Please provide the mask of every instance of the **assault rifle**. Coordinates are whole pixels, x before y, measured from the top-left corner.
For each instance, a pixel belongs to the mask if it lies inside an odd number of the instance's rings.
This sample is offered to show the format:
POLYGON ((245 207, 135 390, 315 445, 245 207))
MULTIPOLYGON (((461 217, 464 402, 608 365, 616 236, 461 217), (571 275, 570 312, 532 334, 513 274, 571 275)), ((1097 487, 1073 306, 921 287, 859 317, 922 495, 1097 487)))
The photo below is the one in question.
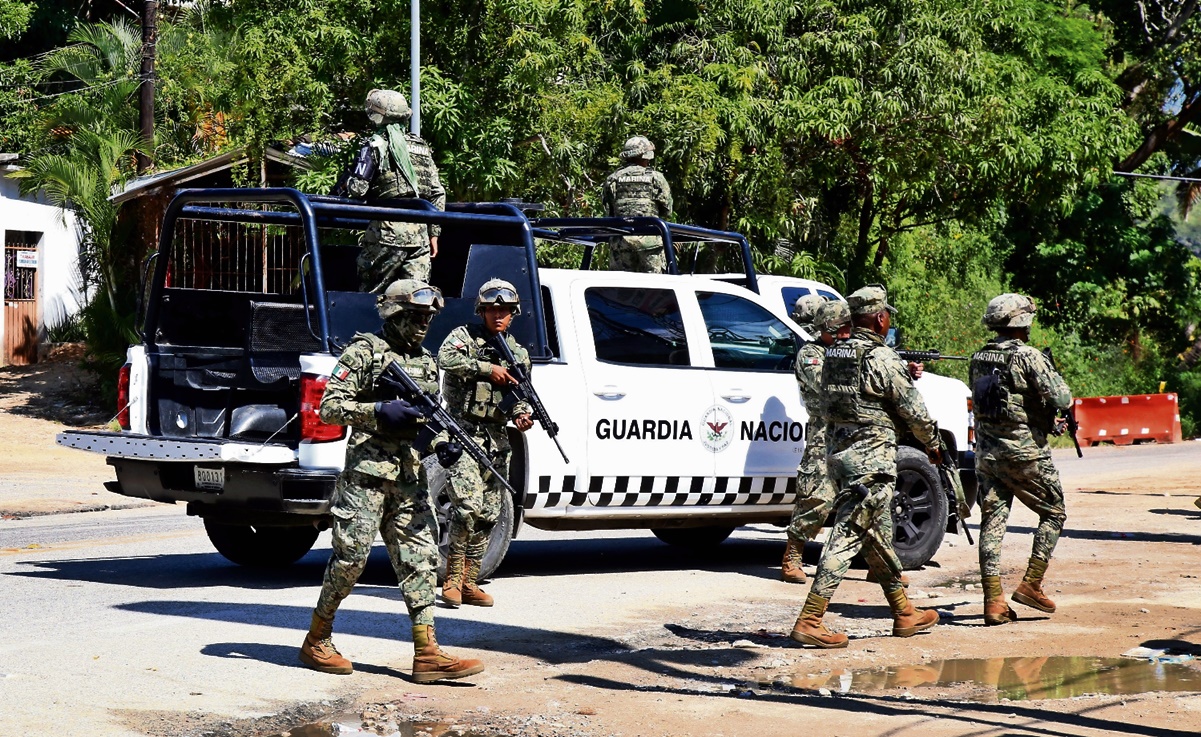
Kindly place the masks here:
POLYGON ((523 366, 517 361, 508 344, 504 332, 491 336, 490 341, 501 359, 509 364, 509 372, 518 382, 516 386, 509 387, 507 396, 501 406, 506 412, 522 400, 531 405, 533 415, 555 444, 565 463, 571 463, 557 438, 559 427, 550 417, 546 409, 523 366))
MULTIPOLYGON (((1075 417, 1074 407, 1064 411, 1058 411, 1056 420, 1053 424, 1052 432, 1055 434, 1061 434, 1054 431, 1057 424, 1060 417, 1064 421, 1066 428, 1075 448, 1078 457, 1083 457, 1082 451, 1077 436, 1079 426, 1075 417)), ((1047 359, 1053 369, 1058 373, 1058 369, 1054 360, 1051 347, 1046 347, 1042 352, 1047 359)))
MULTIPOLYGON (((393 360, 386 365, 384 374, 379 380, 396 391, 399 397, 408 401, 426 418, 426 424, 419 433, 414 445, 419 451, 428 449, 434 438, 444 430, 457 442, 468 455, 491 473, 513 494, 518 494, 508 481, 493 465, 486 451, 480 447, 443 406, 439 393, 426 393, 406 371, 393 360)), ((344 347, 331 340, 331 344, 341 352, 344 347)))
POLYGON ((919 362, 923 363, 944 360, 971 360, 967 357, 956 356, 950 355, 942 355, 939 351, 935 350, 919 351, 921 350, 906 350, 900 349, 896 351, 901 358, 908 362, 919 362))

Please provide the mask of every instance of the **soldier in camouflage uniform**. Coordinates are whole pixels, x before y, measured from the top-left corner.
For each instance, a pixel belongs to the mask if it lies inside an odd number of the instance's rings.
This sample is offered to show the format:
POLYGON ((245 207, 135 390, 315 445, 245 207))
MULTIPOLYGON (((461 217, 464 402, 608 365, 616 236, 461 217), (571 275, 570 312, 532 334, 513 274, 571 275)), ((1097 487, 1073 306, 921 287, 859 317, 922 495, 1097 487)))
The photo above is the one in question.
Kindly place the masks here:
MULTIPOLYGON (((366 111, 371 122, 378 127, 361 148, 353 168, 334 191, 355 198, 386 199, 419 198, 429 201, 439 210, 445 210, 445 193, 430 145, 419 136, 405 130, 412 111, 402 93, 388 90, 371 90, 366 101, 366 111)), ((376 221, 371 223, 360 239, 361 250, 356 262, 363 292, 380 293, 396 279, 414 279, 428 283, 431 269, 431 258, 436 257, 440 226, 390 221, 376 221)))
POLYGON ((1039 521, 1025 575, 1011 599, 1049 614, 1055 612, 1055 603, 1042 592, 1042 580, 1066 518, 1063 490, 1047 442, 1048 433, 1060 434, 1064 428, 1055 417, 1073 406, 1069 388, 1046 356, 1027 344, 1035 310, 1034 302, 1024 295, 1008 293, 994 298, 987 306, 982 322, 998 334, 972 356, 969 369, 976 423, 976 466, 981 492, 981 520, 979 558, 984 594, 984 617, 986 625, 1001 625, 1017 619, 1012 609, 1006 604, 1000 580, 1000 553, 1010 511, 1015 497, 1038 515, 1039 521))
MULTIPOLYGON (((331 641, 335 612, 361 576, 377 533, 381 533, 403 593, 412 624, 414 648, 413 678, 417 683, 460 678, 480 672, 485 666, 478 660, 459 660, 439 649, 433 632, 437 557, 437 523, 420 459, 413 443, 425 421, 419 410, 380 383, 387 366, 395 362, 426 391, 437 391, 437 365, 421 344, 433 315, 442 308, 442 298, 436 289, 415 280, 396 280, 376 302, 385 326, 380 334, 356 334, 331 373, 318 413, 325 423, 354 427, 347 448, 345 469, 338 479, 332 501, 333 551, 324 576, 321 594, 299 656, 302 662, 319 671, 342 674, 352 673, 352 662, 341 656, 331 641)), ((440 462, 449 467, 463 451, 440 435, 433 443, 440 462)))
MULTIPOLYGON (((649 216, 670 219, 673 203, 670 187, 662 174, 651 167, 655 149, 654 144, 644 137, 636 136, 626 141, 620 156, 626 165, 607 177, 602 187, 602 203, 608 215, 614 217, 649 216)), ((657 236, 626 236, 610 239, 610 269, 648 273, 664 273, 668 267, 662 239, 657 236)))
POLYGON ((907 637, 936 625, 938 613, 915 609, 907 598, 901 580, 901 565, 892 546, 891 500, 895 490, 897 435, 906 427, 917 437, 936 466, 941 457, 938 430, 900 357, 884 343, 894 309, 886 301, 887 294, 881 285, 868 285, 847 297, 854 327, 850 337, 827 347, 823 367, 823 387, 826 398, 828 470, 838 487, 835 524, 824 549, 810 593, 790 636, 795 641, 823 648, 847 647, 847 635, 830 632, 821 622, 828 604, 858 551, 863 548, 872 579, 881 583, 894 617, 893 636, 907 637))
MULTIPOLYGON (((507 343, 514 357, 528 373, 530 365, 527 351, 506 331, 520 308, 519 296, 511 283, 498 279, 491 279, 481 286, 476 299, 476 311, 482 321, 455 328, 445 339, 438 354, 438 363, 445 374, 445 394, 449 411, 478 444, 488 452, 496 469, 506 475, 511 454, 507 425, 511 419, 522 433, 532 427, 531 407, 523 401, 503 409, 504 388, 518 383, 491 342, 501 336, 507 343)), ((500 515, 503 494, 508 493, 502 482, 467 455, 449 468, 448 479, 452 506, 447 569, 442 591, 443 603, 456 609, 459 605, 493 606, 493 598, 477 585, 482 561, 492 530, 500 515)))
POLYGON ((807 341, 799 350, 796 358, 795 372, 801 397, 809 416, 805 433, 806 445, 797 473, 797 496, 790 524, 787 530, 787 543, 782 562, 782 580, 792 583, 805 583, 807 578, 802 568, 802 555, 805 543, 815 537, 832 511, 837 489, 829 477, 826 464, 826 420, 821 381, 825 350, 840 335, 844 338, 849 336, 850 311, 843 301, 827 301, 817 294, 806 294, 797 299, 792 312, 792 319, 818 340, 807 341))

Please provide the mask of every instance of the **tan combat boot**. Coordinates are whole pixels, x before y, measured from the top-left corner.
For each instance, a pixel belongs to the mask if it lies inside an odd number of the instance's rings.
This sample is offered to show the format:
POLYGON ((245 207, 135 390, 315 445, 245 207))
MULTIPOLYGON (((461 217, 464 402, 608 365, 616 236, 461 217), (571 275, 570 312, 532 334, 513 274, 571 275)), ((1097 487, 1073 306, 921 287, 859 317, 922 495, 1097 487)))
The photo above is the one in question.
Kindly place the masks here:
POLYGON ((462 593, 464 570, 464 554, 449 554, 447 561, 447 567, 441 595, 444 605, 453 608, 459 608, 462 603, 462 593))
POLYGON ((810 592, 799 616, 789 636, 794 641, 824 649, 846 648, 849 639, 845 634, 830 632, 821 621, 828 605, 829 600, 810 592))
POLYGON ((894 619, 893 636, 900 637, 909 637, 923 630, 929 629, 938 623, 939 617, 936 611, 915 609, 908 599, 903 587, 891 592, 885 591, 894 619))
POLYGON ((1017 620, 1017 615, 1005 601, 1000 576, 982 576, 982 585, 984 593, 984 621, 987 626, 1003 625, 1017 620))
POLYGON ((792 538, 788 538, 782 561, 782 580, 791 583, 804 583, 808 580, 802 568, 802 561, 803 543, 796 543, 792 538))
POLYGON ((299 659, 310 668, 321 672, 337 674, 352 674, 352 663, 341 655, 332 643, 332 633, 333 619, 323 619, 313 612, 310 629, 299 652, 299 659))
POLYGON ((459 659, 441 650, 437 644, 433 625, 416 625, 412 628, 414 648, 414 657, 412 669, 413 682, 423 683, 462 678, 482 672, 485 668, 481 661, 473 659, 459 659))
POLYGON ((1022 581, 1017 588, 1011 598, 1014 601, 1047 613, 1054 613, 1057 605, 1043 593, 1041 586, 1049 562, 1030 557, 1027 570, 1022 581))
POLYGON ((478 586, 477 582, 481 566, 481 561, 477 559, 467 559, 464 566, 461 601, 465 605, 487 607, 493 606, 495 599, 478 586))

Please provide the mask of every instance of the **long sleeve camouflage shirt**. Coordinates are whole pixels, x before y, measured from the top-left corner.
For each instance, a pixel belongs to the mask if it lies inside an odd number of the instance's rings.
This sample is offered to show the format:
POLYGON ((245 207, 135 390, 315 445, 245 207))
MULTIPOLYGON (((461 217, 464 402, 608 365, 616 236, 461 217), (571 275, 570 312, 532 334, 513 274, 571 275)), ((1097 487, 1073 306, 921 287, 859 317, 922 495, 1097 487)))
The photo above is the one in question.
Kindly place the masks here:
POLYGON ((618 170, 607 177, 602 188, 602 200, 606 214, 617 217, 634 216, 653 216, 669 219, 673 209, 673 200, 669 184, 662 173, 643 165, 630 165, 618 170))
MULTIPOLYGON (((347 180, 347 190, 352 198, 419 198, 427 200, 438 210, 445 211, 446 195, 430 145, 419 136, 406 131, 405 139, 413 169, 417 179, 417 191, 410 185, 400 168, 391 161, 386 137, 378 133, 371 136, 366 145, 370 147, 373 165, 373 175, 368 179, 351 174, 347 180)), ((432 238, 440 235, 440 225, 430 224, 427 231, 432 238)))
POLYGON ((898 431, 905 425, 919 441, 927 448, 937 447, 940 442, 936 426, 904 363, 896 352, 884 344, 884 338, 867 328, 855 327, 849 341, 869 344, 873 346, 863 361, 863 390, 865 394, 880 398, 885 408, 898 424, 898 431))
POLYGON ((795 373, 799 391, 809 417, 806 428, 806 446, 824 447, 826 432, 826 413, 824 405, 824 395, 822 381, 822 371, 825 354, 825 346, 819 342, 805 342, 798 351, 795 363, 795 373))
MULTIPOLYGON (((482 325, 474 323, 456 328, 445 339, 438 353, 438 364, 444 372, 445 393, 449 410, 459 419, 472 423, 503 424, 523 414, 530 414, 533 410, 527 402, 516 403, 506 415, 499 409, 505 394, 504 388, 491 384, 490 375, 494 365, 512 368, 500 358, 495 348, 489 344, 489 335, 482 325)), ((505 339, 514 356, 528 375, 530 364, 528 351, 506 332, 505 339)))
POLYGON ((398 432, 385 432, 378 426, 375 416, 375 403, 397 398, 396 392, 379 381, 388 365, 394 359, 425 392, 438 391, 438 372, 436 363, 429 351, 420 346, 408 352, 398 351, 379 335, 359 333, 349 344, 332 371, 319 408, 320 419, 325 423, 353 427, 347 448, 346 469, 391 480, 402 479, 411 483, 418 478, 420 457, 411 444, 420 428, 421 422, 398 432))

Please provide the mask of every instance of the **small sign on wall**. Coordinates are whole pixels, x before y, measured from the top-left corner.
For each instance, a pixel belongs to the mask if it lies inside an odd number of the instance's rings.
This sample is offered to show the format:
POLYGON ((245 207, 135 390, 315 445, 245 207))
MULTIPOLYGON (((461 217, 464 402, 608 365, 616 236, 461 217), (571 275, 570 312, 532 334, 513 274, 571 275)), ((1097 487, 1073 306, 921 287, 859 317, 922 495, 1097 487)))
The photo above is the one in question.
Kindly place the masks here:
POLYGON ((16 268, 25 268, 36 269, 38 265, 37 251, 33 250, 16 250, 16 268))

